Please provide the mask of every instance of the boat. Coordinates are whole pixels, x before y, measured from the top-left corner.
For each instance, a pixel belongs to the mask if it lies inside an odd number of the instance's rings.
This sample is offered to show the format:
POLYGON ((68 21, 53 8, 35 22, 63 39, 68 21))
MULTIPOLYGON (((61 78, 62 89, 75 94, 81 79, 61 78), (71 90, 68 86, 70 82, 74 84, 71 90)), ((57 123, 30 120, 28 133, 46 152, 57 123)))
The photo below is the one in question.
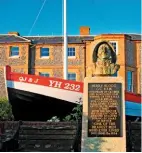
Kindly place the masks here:
MULTIPOLYGON (((11 105, 12 105, 12 110, 16 121, 17 120, 44 121, 49 119, 54 116, 59 116, 63 119, 66 115, 69 115, 72 111, 72 109, 78 105, 82 105, 83 93, 83 82, 81 82, 56 78, 40 76, 36 75, 17 73, 11 71, 11 67, 7 65, 5 68, 5 82, 7 91, 8 99, 11 105)), ((125 102, 126 116, 128 119, 132 119, 141 118, 141 95, 128 92, 125 91, 125 102)))

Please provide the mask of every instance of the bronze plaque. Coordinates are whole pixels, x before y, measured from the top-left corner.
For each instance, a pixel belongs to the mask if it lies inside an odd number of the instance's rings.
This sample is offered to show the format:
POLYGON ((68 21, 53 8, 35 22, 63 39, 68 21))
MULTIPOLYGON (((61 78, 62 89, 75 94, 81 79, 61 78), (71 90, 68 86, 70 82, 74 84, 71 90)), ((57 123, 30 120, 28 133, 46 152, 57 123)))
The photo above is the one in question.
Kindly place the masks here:
POLYGON ((123 118, 121 106, 122 104, 122 84, 120 83, 88 83, 88 137, 121 137, 123 136, 122 131, 123 133, 122 126, 122 120, 123 118))

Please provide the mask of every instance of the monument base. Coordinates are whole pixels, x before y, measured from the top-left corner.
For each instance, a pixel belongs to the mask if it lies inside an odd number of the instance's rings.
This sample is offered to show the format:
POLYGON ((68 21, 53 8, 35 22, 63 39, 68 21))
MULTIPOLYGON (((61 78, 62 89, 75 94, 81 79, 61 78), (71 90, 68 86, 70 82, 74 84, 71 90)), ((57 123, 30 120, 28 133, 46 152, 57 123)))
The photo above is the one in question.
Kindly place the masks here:
POLYGON ((119 77, 88 77, 90 78, 85 78, 84 83, 83 107, 82 133, 82 142, 81 151, 84 152, 126 152, 126 139, 125 118, 125 107, 124 92, 125 92, 123 79, 119 77))

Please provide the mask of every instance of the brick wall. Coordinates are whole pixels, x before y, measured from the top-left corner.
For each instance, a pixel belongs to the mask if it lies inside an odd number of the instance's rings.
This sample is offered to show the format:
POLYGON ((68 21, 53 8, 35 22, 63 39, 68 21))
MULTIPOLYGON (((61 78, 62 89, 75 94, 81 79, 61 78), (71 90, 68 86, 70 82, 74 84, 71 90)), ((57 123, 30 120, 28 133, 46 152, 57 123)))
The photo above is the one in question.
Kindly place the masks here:
POLYGON ((9 65, 12 67, 12 71, 14 72, 23 73, 28 73, 28 60, 29 54, 28 56, 29 49, 29 45, 25 43, 14 43, 10 44, 1 44, 0 47, 0 90, 1 88, 0 93, 0 97, 5 97, 6 95, 5 88, 5 84, 3 69, 4 71, 4 66, 9 65), (18 46, 19 48, 19 57, 10 57, 10 47, 12 46, 18 46))
MULTIPOLYGON (((5 65, 9 65, 12 67, 12 71, 20 73, 30 73, 34 74, 39 75, 39 72, 49 72, 51 77, 56 77, 63 78, 63 44, 39 44, 34 46, 30 46, 30 50, 29 48, 29 44, 27 43, 13 43, 9 44, 1 44, 0 47, 0 63, 1 77, 2 75, 3 68, 5 65), (10 50, 10 46, 19 46, 20 52, 20 56, 17 58, 13 58, 9 57, 10 50), (48 58, 40 58, 40 47, 46 47, 50 48, 50 57, 48 58)), ((99 35, 94 37, 94 41, 92 42, 87 41, 86 43, 78 44, 69 44, 68 47, 75 47, 76 51, 76 56, 73 58, 68 58, 68 66, 69 72, 73 72, 77 74, 77 81, 83 81, 83 80, 86 75, 86 66, 87 66, 92 63, 92 56, 93 50, 97 43, 103 40, 110 41, 115 41, 118 43, 118 47, 117 62, 120 66, 120 68, 118 72, 118 76, 121 76, 125 81, 125 86, 127 86, 126 74, 126 70, 130 70, 134 71, 134 92, 136 93, 140 93, 140 81, 141 83, 140 74, 141 67, 140 60, 140 48, 141 46, 140 41, 131 41, 130 38, 122 34, 114 35, 116 34, 102 34, 104 35, 99 35)), ((5 93, 4 88, 4 83, 0 83, 2 88, 0 95, 1 97, 5 93)), ((2 77, 0 78, 1 82, 4 82, 4 78, 2 77)))
MULTIPOLYGON (((63 46, 61 45, 37 45, 35 49, 35 65, 33 65, 32 69, 35 69, 35 74, 38 75, 39 75, 39 72, 47 72, 51 75, 49 76, 63 78, 63 46), (49 58, 41 58, 40 55, 40 47, 48 47, 49 49, 50 54, 49 58)), ((76 56, 74 57, 68 58, 68 71, 71 72, 77 73, 77 81, 83 81, 84 75, 84 62, 85 58, 84 57, 85 49, 85 45, 83 44, 79 45, 75 44, 69 44, 69 47, 75 47, 76 52, 76 56)))

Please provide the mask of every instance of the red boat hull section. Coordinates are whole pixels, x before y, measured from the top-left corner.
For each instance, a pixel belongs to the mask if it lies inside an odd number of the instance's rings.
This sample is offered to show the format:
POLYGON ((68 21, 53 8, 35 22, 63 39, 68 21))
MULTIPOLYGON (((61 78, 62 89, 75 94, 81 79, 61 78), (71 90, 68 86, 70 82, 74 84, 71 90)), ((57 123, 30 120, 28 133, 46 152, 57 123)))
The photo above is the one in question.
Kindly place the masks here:
MULTIPOLYGON (((75 99, 72 97, 79 98, 83 96, 83 82, 79 82, 75 81, 61 79, 57 78, 37 76, 35 75, 23 74, 11 72, 11 68, 10 66, 6 66, 6 74, 7 86, 11 88, 16 88, 17 86, 18 90, 21 86, 21 90, 24 90, 32 92, 39 93, 41 92, 41 94, 53 97, 55 96, 57 98, 65 100, 72 102, 74 102, 75 99), (14 86, 10 86, 11 82, 12 83, 16 84, 14 86), (59 96, 62 94, 63 94, 63 96, 59 96), (20 82, 21 84, 21 85, 19 84, 20 82)), ((125 100, 127 103, 128 106, 129 104, 129 102, 134 104, 133 106, 135 106, 135 104, 140 104, 136 106, 138 107, 139 105, 139 112, 140 112, 141 106, 141 95, 127 92, 125 92, 125 100)), ((140 113, 139 113, 139 114, 141 117, 140 113)), ((76 100, 78 100, 77 98, 76 100)))

